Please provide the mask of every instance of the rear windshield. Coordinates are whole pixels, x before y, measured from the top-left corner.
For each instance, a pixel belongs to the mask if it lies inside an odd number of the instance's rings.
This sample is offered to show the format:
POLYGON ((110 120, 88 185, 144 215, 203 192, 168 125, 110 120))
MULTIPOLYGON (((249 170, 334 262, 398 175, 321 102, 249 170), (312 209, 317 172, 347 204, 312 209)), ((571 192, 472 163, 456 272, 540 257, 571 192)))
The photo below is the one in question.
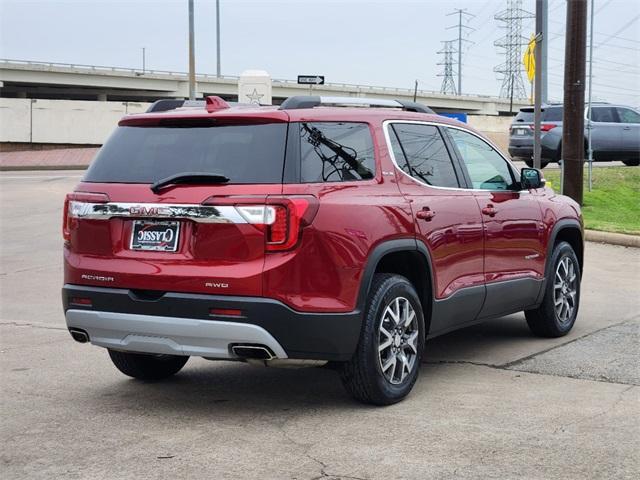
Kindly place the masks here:
POLYGON ((547 107, 543 113, 542 120, 549 122, 562 122, 563 118, 563 111, 562 107, 547 107))
POLYGON ((231 183, 282 183, 287 123, 276 124, 191 127, 124 126, 118 127, 96 156, 84 178, 85 182, 126 183, 152 183, 176 174, 188 172, 219 173, 229 178, 231 183))
MULTIPOLYGON (((542 109, 541 116, 541 121, 554 122, 561 122, 563 119, 563 110, 561 106, 556 107, 546 107, 542 109)), ((514 123, 534 123, 534 108, 528 107, 520 110, 514 119, 514 123)))
POLYGON ((525 109, 521 110, 520 110, 514 119, 513 123, 529 123, 534 121, 534 113, 532 109, 523 110, 525 109))

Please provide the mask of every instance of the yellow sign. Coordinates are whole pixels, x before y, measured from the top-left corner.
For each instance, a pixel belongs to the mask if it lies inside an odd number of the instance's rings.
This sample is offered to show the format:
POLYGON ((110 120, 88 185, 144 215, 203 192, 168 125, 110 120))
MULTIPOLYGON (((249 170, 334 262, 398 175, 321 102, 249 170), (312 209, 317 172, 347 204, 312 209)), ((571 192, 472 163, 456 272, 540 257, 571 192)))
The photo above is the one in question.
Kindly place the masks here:
POLYGON ((532 35, 530 41, 527 46, 526 50, 523 57, 523 62, 529 81, 533 82, 535 75, 535 56, 536 40, 535 35, 532 35))

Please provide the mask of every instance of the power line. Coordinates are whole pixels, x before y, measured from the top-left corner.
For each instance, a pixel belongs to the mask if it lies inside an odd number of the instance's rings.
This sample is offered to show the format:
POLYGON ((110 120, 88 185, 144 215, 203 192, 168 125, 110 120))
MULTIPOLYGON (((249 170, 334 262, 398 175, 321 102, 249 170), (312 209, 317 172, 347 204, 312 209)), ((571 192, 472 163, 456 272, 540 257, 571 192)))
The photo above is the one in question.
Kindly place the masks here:
POLYGON ((436 76, 443 77, 443 81, 441 86, 440 93, 445 94, 451 94, 456 95, 457 93, 456 87, 453 76, 454 75, 453 68, 454 59, 453 61, 454 45, 453 47, 454 40, 443 41, 443 48, 436 53, 444 55, 444 61, 437 64, 444 66, 443 72, 436 76))
POLYGON ((475 15, 469 13, 464 9, 453 9, 455 10, 446 16, 458 15, 458 24, 449 27, 446 29, 457 28, 458 32, 457 43, 458 43, 457 52, 457 64, 458 86, 457 90, 458 94, 462 94, 462 46, 463 42, 470 42, 469 40, 463 37, 463 29, 474 30, 474 29, 466 24, 469 18, 475 17, 475 15))
POLYGON ((522 61, 522 48, 529 41, 522 34, 522 23, 524 19, 534 18, 533 14, 522 9, 522 0, 507 0, 507 8, 497 13, 494 17, 502 26, 505 30, 505 35, 494 42, 494 45, 503 50, 505 55, 505 62, 495 67, 493 71, 503 75, 502 84, 499 96, 505 98, 511 98, 512 103, 514 98, 526 98, 527 96, 522 75, 523 70, 522 61))

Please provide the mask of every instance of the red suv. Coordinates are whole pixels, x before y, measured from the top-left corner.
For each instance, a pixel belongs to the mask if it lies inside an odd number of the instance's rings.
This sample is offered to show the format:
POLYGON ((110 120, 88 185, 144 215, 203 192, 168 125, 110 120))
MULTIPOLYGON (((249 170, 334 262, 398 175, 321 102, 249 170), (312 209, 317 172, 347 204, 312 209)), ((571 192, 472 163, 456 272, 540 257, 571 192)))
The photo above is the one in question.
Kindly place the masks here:
POLYGON ((64 285, 62 295, 67 325, 74 339, 107 348, 115 366, 134 378, 157 380, 177 373, 192 356, 272 365, 330 365, 339 370, 346 389, 361 401, 377 404, 395 403, 407 395, 417 379, 426 339, 493 317, 524 311, 529 326, 535 334, 554 338, 569 333, 577 316, 583 260, 583 229, 579 205, 547 188, 537 169, 518 170, 487 139, 464 124, 434 114, 425 106, 400 101, 308 96, 288 98, 280 107, 230 106, 218 97, 207 97, 206 102, 158 101, 144 114, 126 116, 98 154, 80 184, 67 197, 64 210, 64 285))

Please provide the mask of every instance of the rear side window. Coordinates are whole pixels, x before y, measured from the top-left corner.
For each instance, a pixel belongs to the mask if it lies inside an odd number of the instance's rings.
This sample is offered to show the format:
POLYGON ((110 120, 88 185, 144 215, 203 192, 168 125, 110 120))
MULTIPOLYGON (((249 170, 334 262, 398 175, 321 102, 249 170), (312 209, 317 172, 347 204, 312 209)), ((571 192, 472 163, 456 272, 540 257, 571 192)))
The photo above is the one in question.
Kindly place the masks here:
POLYGON ((597 122, 617 122, 617 118, 613 107, 592 107, 592 121, 597 122))
POLYGON ((563 122, 563 111, 562 107, 547 107, 543 113, 542 120, 549 122, 563 122))
POLYGON ((459 187, 458 179, 453 164, 441 135, 437 127, 430 125, 396 123, 392 127, 399 141, 399 146, 404 158, 398 159, 398 147, 394 148, 394 155, 402 169, 417 180, 432 186, 455 188, 459 187), (404 160, 406 160, 406 166, 403 168, 404 160))
POLYGON ((621 123, 633 123, 640 124, 640 113, 630 109, 626 108, 622 108, 618 107, 617 110, 619 118, 621 123))
POLYGON ((151 183, 169 176, 186 172, 219 173, 228 177, 231 183, 251 184, 256 183, 281 183, 284 163, 287 123, 271 124, 193 127, 189 126, 119 126, 98 153, 85 176, 84 181, 89 182, 122 183, 151 183))
POLYGON ((300 178, 303 183, 356 181, 372 179, 375 175, 375 168, 374 149, 370 130, 368 124, 364 123, 329 122, 293 123, 291 128, 299 128, 298 138, 300 142, 300 178))

